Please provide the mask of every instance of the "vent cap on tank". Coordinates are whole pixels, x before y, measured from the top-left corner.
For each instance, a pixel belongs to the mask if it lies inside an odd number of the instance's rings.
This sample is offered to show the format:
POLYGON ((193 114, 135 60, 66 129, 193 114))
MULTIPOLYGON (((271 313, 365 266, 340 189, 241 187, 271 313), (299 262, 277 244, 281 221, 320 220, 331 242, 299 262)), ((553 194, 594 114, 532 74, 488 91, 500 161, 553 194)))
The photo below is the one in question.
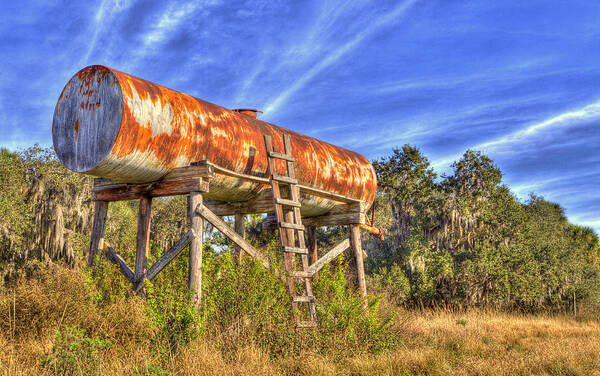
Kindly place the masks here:
POLYGON ((232 111, 236 112, 249 116, 256 118, 258 117, 258 113, 263 113, 263 112, 256 109, 244 108, 241 108, 237 109, 232 109, 232 111))

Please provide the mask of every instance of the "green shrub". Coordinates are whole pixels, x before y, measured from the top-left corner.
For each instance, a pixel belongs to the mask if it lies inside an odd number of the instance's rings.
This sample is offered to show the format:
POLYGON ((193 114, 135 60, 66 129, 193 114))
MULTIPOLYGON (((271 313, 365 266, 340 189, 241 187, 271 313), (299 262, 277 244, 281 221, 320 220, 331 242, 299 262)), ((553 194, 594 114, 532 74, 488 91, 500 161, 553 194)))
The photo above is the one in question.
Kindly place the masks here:
POLYGON ((85 331, 74 327, 66 326, 56 332, 55 337, 54 345, 51 352, 43 362, 43 366, 56 374, 80 374, 93 375, 97 373, 99 363, 102 359, 104 355, 112 346, 111 341, 87 335, 85 331))
POLYGON ((383 312, 379 310, 379 299, 370 299, 366 313, 362 308, 363 300, 353 286, 349 286, 347 280, 349 265, 343 259, 334 266, 328 265, 322 269, 314 286, 317 304, 317 311, 320 327, 315 332, 321 344, 321 351, 337 352, 341 355, 347 351, 362 351, 377 352, 395 346, 398 327, 395 321, 396 311, 383 312))
POLYGON ((203 262, 203 288, 202 319, 204 332, 216 340, 223 349, 237 348, 252 342, 268 349, 270 353, 283 355, 288 350, 293 351, 294 345, 293 325, 290 310, 291 302, 283 283, 273 272, 266 270, 262 264, 255 259, 248 257, 243 257, 240 263, 235 263, 230 252, 217 253, 211 250, 206 250, 203 262))
POLYGON ((385 294, 388 299, 397 305, 400 305, 406 302, 410 297, 410 282, 399 264, 393 264, 389 267, 380 268, 367 277, 369 291, 379 293, 385 294))

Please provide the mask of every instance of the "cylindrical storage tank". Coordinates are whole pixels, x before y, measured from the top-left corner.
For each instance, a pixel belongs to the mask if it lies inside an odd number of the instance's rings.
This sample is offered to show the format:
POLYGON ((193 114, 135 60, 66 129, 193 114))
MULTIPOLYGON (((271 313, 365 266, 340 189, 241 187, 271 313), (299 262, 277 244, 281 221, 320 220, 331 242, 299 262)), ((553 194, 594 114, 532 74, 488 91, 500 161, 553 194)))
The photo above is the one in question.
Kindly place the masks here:
MULTIPOLYGON (((55 108, 52 128, 54 148, 61 162, 73 171, 129 183, 142 183, 158 180, 174 168, 187 166, 196 161, 207 160, 221 167, 248 175, 264 176, 268 165, 263 135, 272 135, 275 151, 283 151, 282 134, 290 134, 296 177, 300 184, 373 203, 376 192, 376 177, 374 169, 367 159, 354 152, 256 119, 103 66, 96 65, 82 69, 66 84, 55 108)), ((215 200, 233 202, 250 200, 269 186, 223 175, 219 175, 211 181, 210 191, 204 196, 215 200)), ((326 199, 302 195, 303 215, 317 215, 325 213, 336 203, 326 199)), ((285 173, 283 161, 277 164, 278 173, 285 173)))

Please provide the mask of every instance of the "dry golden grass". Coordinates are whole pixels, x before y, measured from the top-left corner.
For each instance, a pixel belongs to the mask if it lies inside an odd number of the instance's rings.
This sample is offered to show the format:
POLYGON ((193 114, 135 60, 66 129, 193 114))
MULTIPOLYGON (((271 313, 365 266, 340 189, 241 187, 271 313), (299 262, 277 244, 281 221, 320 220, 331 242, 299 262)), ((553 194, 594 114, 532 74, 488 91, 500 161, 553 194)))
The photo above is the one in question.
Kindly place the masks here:
POLYGON ((405 311, 399 315, 400 334, 399 345, 393 350, 378 354, 349 352, 350 356, 340 359, 339 355, 306 352, 297 357, 281 358, 272 357, 258 346, 251 343, 228 350, 218 349, 215 341, 208 336, 198 338, 169 353, 168 346, 157 349, 157 333, 144 311, 144 304, 137 299, 121 300, 101 306, 96 303, 80 274, 64 268, 48 267, 41 275, 15 287, 0 289, 0 375, 60 375, 56 367, 43 362, 57 349, 56 330, 65 326, 82 329, 89 338, 109 339, 112 346, 92 353, 75 353, 66 374, 83 375, 307 375, 600 375, 600 322, 595 320, 577 321, 570 317, 537 316, 477 311, 458 313, 438 311, 417 312, 405 311))
POLYGON ((473 311, 468 313, 456 314, 439 312, 421 313, 408 313, 406 319, 406 335, 401 345, 394 351, 374 357, 363 355, 350 360, 346 369, 349 373, 390 375, 405 374, 476 375, 587 375, 600 374, 600 343, 596 340, 600 334, 600 325, 597 321, 579 322, 569 318, 556 318, 473 311))
MULTIPOLYGON (((166 365, 157 368, 158 361, 147 346, 139 345, 124 351, 109 351, 95 367, 97 374, 114 375, 157 375, 161 374, 182 375, 358 375, 600 375, 600 323, 595 321, 579 322, 565 317, 556 318, 473 311, 461 314, 438 312, 419 313, 407 312, 403 316, 405 331, 400 345, 395 350, 376 355, 363 353, 336 363, 325 354, 308 353, 296 358, 273 360, 257 347, 250 344, 233 354, 223 354, 204 338, 196 340, 170 355, 166 365)), ((53 370, 41 368, 42 357, 52 349, 52 336, 21 338, 18 342, 8 340, 4 334, 0 338, 0 367, 2 375, 51 375, 53 370)), ((82 372, 77 374, 86 374, 82 365, 82 372)))

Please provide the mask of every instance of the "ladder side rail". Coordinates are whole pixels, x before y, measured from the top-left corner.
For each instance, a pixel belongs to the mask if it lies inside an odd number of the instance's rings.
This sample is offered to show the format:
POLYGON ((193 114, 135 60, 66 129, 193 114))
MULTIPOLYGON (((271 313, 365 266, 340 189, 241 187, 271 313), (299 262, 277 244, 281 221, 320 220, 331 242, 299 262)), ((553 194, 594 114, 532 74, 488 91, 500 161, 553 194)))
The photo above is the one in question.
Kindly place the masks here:
MULTIPOLYGON (((273 152, 273 145, 271 136, 265 135, 264 137, 267 154, 267 176, 269 176, 272 188, 274 208, 278 224, 284 222, 284 214, 282 205, 278 204, 277 200, 281 198, 279 182, 272 179, 272 176, 275 172, 275 167, 273 159, 268 153, 273 152)), ((291 246, 287 235, 285 229, 278 226, 279 237, 282 250, 284 246, 291 246)), ((291 258, 289 254, 285 252, 282 252, 282 256, 285 270, 289 273, 292 267, 291 264, 291 258)), ((294 278, 288 276, 287 281, 287 289, 290 296, 294 296, 295 287, 294 278)), ((292 300, 292 309, 294 313, 296 319, 297 303, 292 300)))
MULTIPOLYGON (((306 296, 309 297, 308 305, 310 318, 314 321, 316 320, 316 311, 314 303, 314 296, 312 288, 312 277, 303 278, 305 287, 306 296)), ((292 201, 300 202, 299 191, 297 184, 290 184, 289 189, 290 193, 290 197, 292 201)), ((287 134, 284 135, 284 153, 287 155, 292 156, 292 150, 290 136, 287 134)), ((285 160, 289 178, 295 179, 295 168, 293 160, 285 160)), ((298 230, 297 232, 298 248, 306 248, 304 230, 298 230)), ((302 225, 300 207, 293 207, 293 216, 296 224, 302 225)), ((308 254, 300 254, 303 272, 307 272, 309 267, 308 254)))

